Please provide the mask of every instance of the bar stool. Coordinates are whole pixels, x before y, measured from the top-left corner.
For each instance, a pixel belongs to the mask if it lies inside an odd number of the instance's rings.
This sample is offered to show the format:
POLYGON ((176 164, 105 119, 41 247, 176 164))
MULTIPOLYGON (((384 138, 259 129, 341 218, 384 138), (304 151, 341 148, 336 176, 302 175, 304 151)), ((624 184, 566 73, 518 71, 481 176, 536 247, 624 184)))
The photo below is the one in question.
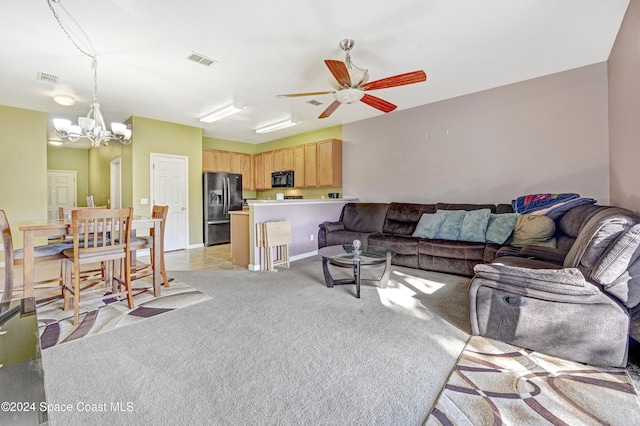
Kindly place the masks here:
POLYGON ((275 271, 275 266, 279 266, 290 267, 289 249, 288 244, 292 243, 291 225, 289 221, 269 221, 256 224, 257 244, 260 248, 261 270, 275 271))

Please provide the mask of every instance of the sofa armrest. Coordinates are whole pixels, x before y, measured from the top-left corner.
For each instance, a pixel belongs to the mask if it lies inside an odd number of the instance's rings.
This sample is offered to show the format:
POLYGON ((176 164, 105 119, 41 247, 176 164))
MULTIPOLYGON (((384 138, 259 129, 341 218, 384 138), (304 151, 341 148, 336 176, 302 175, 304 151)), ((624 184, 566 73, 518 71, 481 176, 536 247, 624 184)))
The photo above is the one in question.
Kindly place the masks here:
POLYGON ((325 230, 327 232, 331 232, 343 230, 345 229, 344 223, 342 222, 324 222, 319 225, 319 226, 325 230))
POLYGON ((534 269, 512 266, 497 264, 479 264, 474 267, 475 278, 479 278, 516 287, 522 290, 529 290, 560 295, 584 296, 598 294, 601 292, 592 284, 587 282, 579 269, 575 268, 553 269, 534 269))
POLYGON ((529 257, 534 259, 558 264, 558 265, 562 265, 567 254, 567 251, 560 249, 551 247, 531 245, 522 248, 519 253, 519 256, 524 257, 529 257))

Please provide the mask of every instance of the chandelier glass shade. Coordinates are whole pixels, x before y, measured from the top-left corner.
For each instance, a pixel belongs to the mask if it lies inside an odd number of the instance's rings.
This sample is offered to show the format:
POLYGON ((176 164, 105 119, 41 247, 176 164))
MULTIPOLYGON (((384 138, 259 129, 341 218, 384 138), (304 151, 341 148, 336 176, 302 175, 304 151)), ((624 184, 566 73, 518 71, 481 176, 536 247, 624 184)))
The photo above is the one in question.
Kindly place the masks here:
POLYGON ((89 112, 86 117, 78 117, 78 124, 72 124, 71 120, 63 119, 53 119, 56 135, 71 142, 76 142, 83 138, 89 139, 93 147, 107 146, 110 140, 116 140, 125 145, 132 143, 132 134, 131 129, 126 125, 122 123, 111 123, 111 131, 108 130, 106 126, 100 110, 100 105, 96 100, 91 106, 89 112))

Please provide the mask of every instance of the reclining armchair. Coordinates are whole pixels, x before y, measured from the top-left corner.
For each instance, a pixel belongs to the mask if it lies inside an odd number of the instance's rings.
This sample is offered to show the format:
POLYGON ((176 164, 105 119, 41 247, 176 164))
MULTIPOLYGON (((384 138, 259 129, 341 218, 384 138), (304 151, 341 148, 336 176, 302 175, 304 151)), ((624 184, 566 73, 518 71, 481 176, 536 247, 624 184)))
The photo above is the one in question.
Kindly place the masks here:
MULTIPOLYGON (((546 250, 539 251, 541 257, 500 256, 491 264, 476 265, 469 291, 470 315, 472 333, 504 341, 519 346, 562 358, 589 364, 625 367, 627 362, 629 336, 640 342, 640 217, 625 209, 609 208, 597 212, 582 227, 575 241, 563 259, 543 257, 546 250)), ((530 250, 529 254, 535 254, 537 250, 530 250)))

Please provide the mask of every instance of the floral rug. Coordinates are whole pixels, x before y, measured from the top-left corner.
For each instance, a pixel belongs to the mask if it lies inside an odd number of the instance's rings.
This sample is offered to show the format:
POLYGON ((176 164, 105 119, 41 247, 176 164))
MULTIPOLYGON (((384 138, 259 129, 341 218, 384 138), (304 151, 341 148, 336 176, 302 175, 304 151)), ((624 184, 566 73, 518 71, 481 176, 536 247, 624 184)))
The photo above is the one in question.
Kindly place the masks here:
POLYGON ((170 279, 170 288, 162 287, 161 296, 157 297, 153 296, 151 276, 133 281, 135 309, 129 309, 126 300, 107 299, 81 305, 79 322, 77 326, 72 325, 73 315, 73 310, 63 311, 63 300, 59 297, 54 297, 37 302, 37 313, 41 345, 43 349, 134 323, 156 315, 195 304, 209 299, 211 297, 180 282, 170 279))
POLYGON ((640 418, 640 400, 625 369, 598 367, 563 360, 487 338, 473 336, 467 344, 425 424, 432 425, 541 424, 566 425, 629 424, 640 418))

